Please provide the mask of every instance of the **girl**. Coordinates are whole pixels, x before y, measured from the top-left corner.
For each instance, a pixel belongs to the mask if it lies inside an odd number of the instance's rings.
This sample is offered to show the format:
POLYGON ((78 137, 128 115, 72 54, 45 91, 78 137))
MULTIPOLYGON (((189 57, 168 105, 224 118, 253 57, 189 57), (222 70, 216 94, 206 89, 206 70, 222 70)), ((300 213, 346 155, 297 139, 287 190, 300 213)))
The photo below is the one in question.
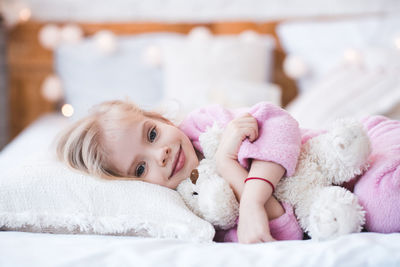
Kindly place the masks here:
POLYGON ((93 109, 90 115, 71 125, 60 138, 57 148, 59 158, 73 168, 95 175, 106 178, 131 179, 140 180, 176 189, 180 182, 187 178, 198 165, 202 150, 198 142, 198 136, 216 121, 225 128, 217 153, 217 168, 220 175, 229 182, 240 204, 237 238, 235 229, 231 231, 222 239, 226 241, 238 241, 244 243, 266 242, 278 239, 302 239, 302 232, 289 205, 282 206, 272 195, 273 189, 285 173, 291 175, 294 171, 300 149, 300 133, 297 122, 284 110, 267 103, 261 103, 247 110, 228 111, 219 106, 213 106, 193 112, 182 123, 179 128, 157 113, 141 110, 132 103, 124 101, 112 101, 100 104, 93 109), (247 179, 254 177, 262 179, 247 179))
MULTIPOLYGON (((227 180, 240 203, 238 227, 227 232, 220 232, 216 237, 218 241, 238 241, 242 243, 250 243, 265 242, 277 240, 302 239, 302 232, 295 217, 291 206, 277 201, 272 194, 275 186, 284 175, 292 175, 295 169, 301 145, 301 135, 297 122, 284 110, 268 103, 260 103, 248 109, 230 111, 218 106, 212 106, 194 111, 177 127, 157 113, 144 111, 129 102, 121 101, 112 101, 100 104, 93 109, 90 115, 74 124, 64 132, 58 143, 57 152, 59 158, 73 168, 105 178, 141 180, 175 189, 198 166, 202 150, 198 140, 199 135, 215 122, 225 127, 217 153, 217 170, 220 176, 227 180)), ((397 221, 394 227, 399 227, 397 211, 390 221, 397 221)), ((382 197, 373 199, 379 203, 382 197)), ((400 199, 394 199, 395 203, 399 203, 400 199)), ((303 139, 311 137, 307 134, 303 139)))

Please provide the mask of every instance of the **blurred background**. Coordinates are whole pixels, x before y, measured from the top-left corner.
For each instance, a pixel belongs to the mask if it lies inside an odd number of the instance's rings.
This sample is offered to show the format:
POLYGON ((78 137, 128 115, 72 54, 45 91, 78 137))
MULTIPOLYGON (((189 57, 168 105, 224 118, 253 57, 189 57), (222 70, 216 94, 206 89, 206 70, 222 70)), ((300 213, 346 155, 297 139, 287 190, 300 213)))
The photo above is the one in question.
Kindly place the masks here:
POLYGON ((287 109, 300 123, 303 128, 324 128, 334 119, 348 116, 361 117, 373 114, 385 115, 400 120, 400 2, 396 0, 206 0, 117 0, 113 1, 63 0, 0 0, 0 149, 16 137, 29 125, 49 113, 75 120, 84 116, 92 105, 110 99, 131 99, 143 108, 158 110, 177 122, 191 109, 210 103, 218 103, 232 108, 249 105, 262 101, 270 101, 287 109))

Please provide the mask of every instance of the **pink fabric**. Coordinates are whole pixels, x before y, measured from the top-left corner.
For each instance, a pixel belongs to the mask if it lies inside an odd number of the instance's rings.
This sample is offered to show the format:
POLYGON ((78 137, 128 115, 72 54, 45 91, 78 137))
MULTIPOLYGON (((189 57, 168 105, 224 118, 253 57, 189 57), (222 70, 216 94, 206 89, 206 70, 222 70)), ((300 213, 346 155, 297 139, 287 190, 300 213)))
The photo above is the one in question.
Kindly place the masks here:
POLYGON ((391 120, 382 116, 373 116, 364 119, 363 123, 366 128, 371 141, 372 152, 370 156, 370 168, 355 182, 354 189, 354 193, 358 196, 360 203, 366 211, 366 229, 369 231, 387 233, 396 232, 400 232, 400 121, 391 120))
MULTIPOLYGON (((303 233, 295 216, 293 212, 293 208, 288 203, 284 203, 281 205, 285 208, 285 213, 281 216, 272 220, 269 222, 270 232, 273 237, 277 240, 303 240, 303 233)), ((219 242, 238 242, 237 233, 237 227, 232 228, 226 231, 217 231, 216 238, 215 236, 214 241, 219 242)))
POLYGON ((252 114, 257 120, 259 128, 259 135, 257 140, 252 143, 247 140, 244 140, 238 152, 238 159, 242 167, 249 168, 249 159, 255 159, 274 162, 283 166, 286 170, 289 176, 294 173, 300 151, 301 135, 297 121, 292 118, 286 111, 272 104, 265 102, 261 102, 248 109, 232 110, 228 110, 219 105, 209 106, 195 111, 189 114, 187 118, 183 121, 180 127, 190 139, 197 150, 202 151, 198 138, 205 130, 216 122, 223 127, 234 118, 245 112, 252 114))

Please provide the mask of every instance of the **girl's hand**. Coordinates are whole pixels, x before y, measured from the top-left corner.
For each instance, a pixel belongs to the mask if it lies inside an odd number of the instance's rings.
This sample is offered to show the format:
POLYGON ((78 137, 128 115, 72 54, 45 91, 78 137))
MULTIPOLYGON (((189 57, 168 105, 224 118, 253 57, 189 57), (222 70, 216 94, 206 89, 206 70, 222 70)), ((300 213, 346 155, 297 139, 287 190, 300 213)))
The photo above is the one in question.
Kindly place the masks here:
POLYGON ((240 203, 239 218, 237 233, 239 243, 257 243, 264 242, 277 241, 271 236, 269 228, 269 223, 265 208, 261 203, 256 203, 253 201, 249 201, 242 199, 240 203))
POLYGON ((246 113, 230 121, 226 127, 222 135, 221 140, 216 153, 217 165, 219 161, 222 165, 225 159, 232 160, 237 160, 237 156, 239 148, 241 144, 244 139, 249 138, 250 143, 254 141, 258 138, 258 127, 257 120, 253 116, 248 113, 246 113))

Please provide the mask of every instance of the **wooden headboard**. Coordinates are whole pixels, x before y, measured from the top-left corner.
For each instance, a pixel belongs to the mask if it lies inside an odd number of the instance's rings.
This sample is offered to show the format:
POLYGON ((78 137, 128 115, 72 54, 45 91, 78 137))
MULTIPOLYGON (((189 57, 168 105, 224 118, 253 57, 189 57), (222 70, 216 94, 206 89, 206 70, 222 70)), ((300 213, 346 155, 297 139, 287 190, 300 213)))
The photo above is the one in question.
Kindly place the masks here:
MULTIPOLYGON (((38 37, 38 33, 44 23, 40 22, 30 21, 26 23, 18 25, 9 32, 7 44, 7 48, 9 95, 9 136, 13 138, 38 117, 44 113, 56 110, 55 104, 46 101, 42 96, 40 91, 41 85, 47 75, 53 73, 53 56, 51 51, 44 48, 39 44, 38 37)), ((277 40, 277 47, 275 51, 275 67, 273 75, 273 82, 279 85, 283 89, 282 98, 282 102, 284 106, 297 95, 297 90, 294 81, 285 76, 282 70, 282 64, 285 56, 282 50, 276 34, 275 29, 279 22, 258 23, 250 22, 221 22, 201 24, 175 23, 177 24, 163 23, 149 23, 103 23, 99 24, 81 23, 79 25, 84 32, 85 36, 93 34, 100 30, 108 29, 119 35, 136 34, 150 32, 175 32, 187 34, 193 27, 202 26, 208 27, 215 34, 237 34, 245 30, 251 29, 259 33, 270 34, 277 40)), ((64 23, 55 23, 61 25, 64 23)))

